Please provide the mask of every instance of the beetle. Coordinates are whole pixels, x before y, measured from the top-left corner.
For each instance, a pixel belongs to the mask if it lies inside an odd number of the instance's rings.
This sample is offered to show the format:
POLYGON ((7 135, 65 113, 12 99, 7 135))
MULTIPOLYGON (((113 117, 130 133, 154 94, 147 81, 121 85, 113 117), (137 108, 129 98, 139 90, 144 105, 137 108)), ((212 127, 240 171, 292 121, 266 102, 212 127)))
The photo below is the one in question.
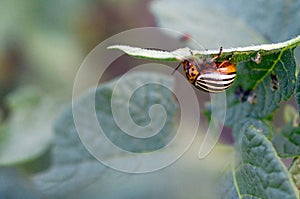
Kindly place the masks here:
MULTIPOLYGON (((182 64, 183 66, 184 72, 189 82, 197 88, 207 92, 216 93, 224 91, 230 87, 233 83, 235 79, 236 75, 236 65, 227 60, 220 62, 216 60, 221 56, 222 52, 222 48, 221 46, 219 53, 214 57, 210 59, 197 59, 194 57, 184 60, 174 69, 173 74, 182 64)), ((192 52, 191 53, 193 56, 192 52)))

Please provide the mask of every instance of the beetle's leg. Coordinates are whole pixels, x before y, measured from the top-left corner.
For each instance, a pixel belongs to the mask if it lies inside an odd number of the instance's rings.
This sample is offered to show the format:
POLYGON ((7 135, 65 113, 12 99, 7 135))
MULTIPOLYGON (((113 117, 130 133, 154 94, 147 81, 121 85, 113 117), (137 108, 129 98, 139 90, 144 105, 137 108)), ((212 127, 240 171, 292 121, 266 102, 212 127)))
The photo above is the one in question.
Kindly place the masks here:
POLYGON ((220 57, 222 53, 223 48, 222 47, 221 45, 219 52, 216 56, 211 59, 211 61, 214 61, 220 57))

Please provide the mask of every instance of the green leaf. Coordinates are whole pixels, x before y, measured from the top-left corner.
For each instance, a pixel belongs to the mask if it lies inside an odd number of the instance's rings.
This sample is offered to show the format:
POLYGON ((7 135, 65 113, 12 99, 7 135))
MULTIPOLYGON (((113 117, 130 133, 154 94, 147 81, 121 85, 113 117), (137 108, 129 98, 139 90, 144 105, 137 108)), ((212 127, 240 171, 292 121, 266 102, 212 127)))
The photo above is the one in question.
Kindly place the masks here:
POLYGON ((10 165, 30 160, 37 157, 46 151, 52 140, 53 133, 52 132, 52 124, 56 108, 52 100, 48 97, 43 97, 41 93, 34 87, 28 87, 17 90, 8 97, 7 102, 11 110, 10 118, 1 125, 1 129, 0 156, 0 165, 10 165))
POLYGON ((298 11, 300 7, 299 1, 295 0, 292 0, 288 2, 284 1, 278 0, 271 2, 267 0, 255 0, 246 2, 242 0, 230 0, 225 2, 221 0, 214 0, 214 4, 216 4, 221 7, 225 9, 229 15, 235 17, 235 20, 241 20, 261 35, 262 35, 267 39, 272 42, 276 42, 280 40, 284 40, 288 38, 293 37, 299 33, 300 24, 296 23, 300 20, 300 16, 298 11), (285 8, 284 12, 282 8, 285 8), (272 12, 269 11, 272 10, 272 12))
MULTIPOLYGON (((117 81, 117 79, 102 85, 97 88, 95 97, 96 101, 95 109, 99 123, 109 140, 116 145, 124 150, 134 152, 127 156, 121 156, 108 149, 103 150, 106 159, 114 159, 118 160, 120 164, 128 164, 134 161, 134 153, 145 152, 160 149, 174 137, 174 117, 177 110, 177 106, 172 96, 172 92, 160 84, 148 84, 141 86, 144 81, 160 82, 164 85, 173 86, 173 77, 154 73, 144 72, 128 74, 125 79, 115 92, 116 108, 120 109, 128 103, 127 99, 131 89, 139 87, 132 95, 129 102, 129 110, 133 120, 139 125, 148 125, 150 118, 145 111, 151 106, 157 104, 162 105, 167 113, 167 118, 165 124, 158 135, 142 139, 137 139, 124 133, 117 125, 112 114, 112 97, 117 81)), ((61 196, 83 188, 101 178, 108 171, 108 167, 102 164, 93 157, 87 150, 80 139, 75 125, 71 106, 69 106, 59 117, 55 126, 56 135, 54 143, 52 164, 49 170, 34 177, 33 179, 38 189, 50 196, 61 196)), ((91 112, 87 111, 90 96, 95 96, 92 89, 74 103, 74 107, 80 109, 83 122, 86 125, 84 129, 87 132, 98 132, 91 123, 89 119, 91 112)), ((153 123, 157 125, 162 118, 161 112, 155 112, 150 119, 154 119, 153 123)), ((107 141, 103 139, 98 145, 105 146, 107 141)), ((90 140, 96 140, 96 133, 90 140)), ((161 152, 162 156, 170 152, 161 152)))
MULTIPOLYGON (((151 2, 151 10, 156 18, 158 26, 178 31, 189 34, 198 43, 207 48, 217 48, 220 46, 226 47, 251 45, 261 43, 282 41, 295 36, 299 33, 300 26, 298 22, 300 19, 299 11, 300 7, 298 0, 292 0, 288 2, 277 0, 272 3, 267 0, 255 0, 246 2, 242 0, 231 0, 227 1, 217 0, 210 1, 200 0, 196 1, 188 0, 183 3, 179 1, 175 2, 171 0, 163 0, 161 1, 155 1, 151 2)), ((193 44, 196 42, 191 39, 187 44, 193 44)), ((170 34, 170 30, 165 32, 170 34)))
POLYGON ((252 62, 241 63, 237 69, 237 78, 234 86, 228 91, 227 100, 228 105, 227 108, 227 115, 226 124, 230 126, 243 118, 250 117, 258 119, 266 119, 278 108, 281 101, 289 99, 294 92, 296 80, 295 74, 296 66, 294 55, 294 48, 283 48, 281 51, 272 53, 262 57, 262 62, 259 64, 252 62), (248 99, 256 98, 252 101, 248 99), (248 92, 248 94, 244 93, 248 92))
MULTIPOLYGON (((295 75, 296 65, 294 54, 295 47, 300 44, 300 35, 296 38, 282 43, 233 49, 224 49, 224 57, 231 53, 231 60, 233 63, 237 63, 237 78, 233 86, 227 93, 227 110, 226 125, 231 126, 238 121, 250 117, 258 119, 266 119, 278 108, 281 101, 289 99, 294 92, 296 79, 295 75), (257 63, 250 60, 255 58, 257 55, 258 50, 262 60, 257 63), (240 87, 242 91, 237 93, 240 87)), ((118 49, 123 51, 129 55, 142 58, 166 60, 167 59, 183 60, 190 56, 191 52, 188 48, 180 49, 170 52, 152 50, 126 46, 111 46, 110 49, 118 49)), ((217 51, 200 51, 192 50, 193 56, 209 56, 210 53, 217 54, 217 51)), ((221 107, 219 109, 221 116, 225 108, 221 107)))
MULTIPOLYGON (((224 182, 224 187, 236 185, 239 198, 298 198, 298 194, 286 169, 280 160, 269 140, 272 136, 272 129, 267 121, 272 119, 272 114, 279 106, 282 101, 289 99, 294 92, 296 81, 296 66, 294 51, 300 42, 300 36, 287 42, 267 45, 228 49, 229 46, 249 45, 267 42, 276 42, 291 38, 299 34, 300 18, 299 11, 300 5, 297 0, 286 2, 277 0, 271 3, 265 0, 243 1, 226 1, 216 0, 211 2, 199 1, 186 1, 184 5, 179 2, 165 0, 161 1, 154 1, 150 6, 158 23, 161 27, 174 29, 193 36, 186 44, 190 44, 195 39, 207 48, 218 49, 221 45, 225 48, 220 60, 228 59, 237 66, 237 78, 232 88, 227 91, 227 98, 226 125, 233 126, 233 131, 236 151, 241 151, 237 170, 234 171, 234 184, 229 180, 224 182), (251 61, 261 54, 262 60, 257 62, 251 61)), ((163 53, 154 50, 150 52, 143 49, 136 49, 130 52, 130 48, 115 47, 134 57, 152 59, 178 61, 194 57, 209 58, 217 54, 218 50, 209 51, 185 50, 185 53, 177 53, 177 51, 166 52, 168 56, 164 57, 163 53)), ((298 146, 296 133, 288 133, 295 145, 298 146)), ((232 198, 236 197, 234 189, 222 194, 232 198)), ((297 96, 298 106, 300 106, 300 89, 297 85, 297 96)), ((296 152, 293 147, 283 152, 296 152)), ((219 112, 226 111, 220 105, 219 112)), ((174 34, 178 39, 181 34, 174 34)), ((286 142, 281 139, 281 145, 286 142)), ((286 143, 286 148, 292 143, 286 143)), ((194 49, 200 49, 199 45, 194 49)))
POLYGON ((272 140, 272 142, 279 156, 283 158, 288 158, 300 156, 300 127, 294 127, 290 124, 291 125, 286 125, 280 132, 276 133, 274 133, 272 140))
POLYGON ((240 146, 241 150, 238 157, 234 174, 235 182, 240 198, 251 198, 255 197, 260 198, 272 198, 276 199, 287 198, 298 198, 298 192, 286 168, 281 161, 274 150, 270 141, 262 134, 261 130, 252 125, 243 132, 239 132, 243 134, 242 142, 240 146))
MULTIPOLYGON (((238 17, 233 15, 224 8, 223 3, 216 1, 212 1, 208 2, 204 0, 194 1, 189 0, 184 2, 168 0, 161 1, 155 1, 151 2, 151 10, 155 17, 159 27, 166 28, 189 34, 195 41, 191 40, 188 44, 193 45, 197 42, 198 46, 201 45, 205 48, 219 48, 221 45, 226 48, 234 46, 238 46, 248 44, 254 44, 263 43, 265 40, 263 36, 259 34, 251 27, 247 23, 243 23, 238 17)), ((235 2, 229 4, 234 7, 235 2)))
POLYGON ((138 89, 130 96, 132 88, 139 87, 145 81, 149 80, 157 83, 161 82, 169 86, 169 88, 173 87, 173 77, 155 73, 134 73, 129 76, 127 76, 115 91, 114 99, 116 99, 114 104, 110 105, 111 101, 112 89, 116 82, 113 82, 107 86, 103 86, 101 91, 96 96, 96 109, 99 122, 104 132, 111 132, 106 135, 113 143, 125 150, 135 152, 144 152, 156 150, 161 148, 172 139, 174 135, 172 130, 175 126, 173 119, 177 110, 177 106, 172 98, 172 93, 168 89, 161 85, 155 84, 148 84, 138 89), (151 123, 154 124, 151 128, 145 128, 140 132, 141 128, 136 128, 126 119, 124 123, 125 127, 122 128, 129 130, 132 135, 151 135, 155 130, 153 129, 161 129, 160 133, 151 137, 142 139, 133 137, 123 132, 118 126, 115 121, 117 117, 112 115, 112 111, 111 106, 114 106, 118 113, 118 115, 126 116, 127 109, 126 107, 127 99, 130 99, 129 104, 129 109, 130 115, 136 124, 142 126, 146 126, 151 123), (162 105, 166 111, 167 118, 164 125, 161 123, 163 120, 163 113, 159 111, 150 117, 147 112, 155 104, 162 105), (104 96, 101 92, 105 93, 104 96))
MULTIPOLYGON (((240 47, 227 49, 223 49, 223 59, 226 57, 230 57, 230 60, 234 63, 239 63, 245 61, 250 62, 249 69, 252 66, 255 72, 260 72, 259 75, 256 79, 262 78, 267 74, 272 71, 273 68, 283 60, 287 59, 294 53, 289 49, 293 49, 300 44, 300 36, 297 37, 292 39, 285 42, 274 44, 256 45, 258 46, 240 47), (263 58, 263 64, 254 65, 255 62, 251 62, 251 57, 254 59, 258 51, 263 58), (266 64, 269 66, 264 66, 266 64)), ((172 51, 159 50, 153 49, 135 47, 124 45, 115 45, 107 47, 108 49, 115 50, 120 50, 129 55, 133 57, 139 58, 159 60, 166 61, 182 61, 187 58, 196 57, 205 58, 210 57, 219 53, 219 49, 215 50, 194 50, 187 48, 180 48, 176 50, 172 51)), ((293 58, 292 60, 286 60, 293 62, 293 58)), ((283 63, 282 67, 286 67, 283 63)))
POLYGON ((0 194, 1 198, 6 199, 21 199, 19 198, 26 199, 37 199, 42 198, 41 196, 42 194, 36 191, 32 185, 29 179, 22 175, 21 172, 16 170, 17 169, 7 167, 4 167, 0 168, 0 194))
MULTIPOLYGON (((278 51, 274 51, 264 55, 261 53, 261 63, 258 64, 254 62, 244 62, 239 64, 237 73, 241 75, 239 77, 237 80, 240 85, 242 85, 245 90, 249 89, 254 88, 261 82, 269 75, 273 72, 278 75, 279 85, 282 90, 281 91, 283 96, 289 96, 291 92, 287 85, 295 83, 295 67, 296 65, 294 55, 294 46, 288 46, 285 48, 283 48, 278 51), (280 81, 282 79, 286 78, 286 77, 290 78, 285 81, 280 81)), ((252 57, 255 57, 255 55, 248 55, 252 57)))
POLYGON ((52 151, 52 159, 50 168, 46 171, 35 176, 34 175, 33 181, 37 189, 46 195, 51 196, 57 196, 74 191, 79 188, 84 187, 99 178, 105 167, 97 162, 87 151, 82 144, 78 136, 74 123, 71 106, 69 106, 58 118, 55 129, 56 133, 54 141, 54 145, 52 151))
POLYGON ((190 49, 179 49, 175 51, 172 52, 168 51, 158 50, 154 49, 150 49, 135 47, 123 45, 112 45, 114 46, 109 46, 108 49, 115 50, 120 50, 131 56, 138 58, 152 59, 155 60, 175 61, 181 56, 190 56, 191 54, 189 50, 190 49))
POLYGON ((239 197, 235 186, 233 177, 232 172, 226 172, 221 178, 219 182, 217 190, 218 192, 219 197, 222 198, 238 199, 239 197))
POLYGON ((298 112, 300 116, 300 71, 297 76, 296 89, 296 91, 295 96, 298 108, 298 112))
POLYGON ((299 157, 295 159, 294 160, 292 163, 290 168, 289 169, 291 175, 293 180, 294 180, 294 182, 298 189, 299 191, 300 185, 300 161, 299 157))
POLYGON ((265 136, 269 139, 271 139, 272 135, 271 127, 265 122, 261 121, 262 120, 257 120, 253 118, 246 118, 238 121, 233 127, 232 132, 234 140, 234 144, 238 147, 240 147, 242 143, 242 140, 244 136, 244 133, 241 132, 246 132, 246 131, 249 127, 250 126, 256 126, 254 127, 258 130, 265 136))

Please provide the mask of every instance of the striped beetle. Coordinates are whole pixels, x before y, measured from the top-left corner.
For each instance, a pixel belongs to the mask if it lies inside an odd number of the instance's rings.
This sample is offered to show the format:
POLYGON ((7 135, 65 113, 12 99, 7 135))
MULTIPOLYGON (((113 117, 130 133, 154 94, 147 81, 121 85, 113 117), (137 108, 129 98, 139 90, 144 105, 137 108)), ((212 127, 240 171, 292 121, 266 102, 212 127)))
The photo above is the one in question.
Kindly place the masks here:
MULTIPOLYGON (((232 63, 227 60, 220 62, 215 61, 221 56, 222 50, 222 46, 219 52, 216 56, 209 60, 205 59, 196 59, 194 58, 186 59, 179 64, 174 70, 173 73, 182 65, 183 65, 184 72, 189 82, 199 89, 203 90, 207 92, 215 93, 224 91, 230 87, 234 81, 236 76, 236 66, 232 63)), ((193 56, 192 52, 191 53, 193 56)))

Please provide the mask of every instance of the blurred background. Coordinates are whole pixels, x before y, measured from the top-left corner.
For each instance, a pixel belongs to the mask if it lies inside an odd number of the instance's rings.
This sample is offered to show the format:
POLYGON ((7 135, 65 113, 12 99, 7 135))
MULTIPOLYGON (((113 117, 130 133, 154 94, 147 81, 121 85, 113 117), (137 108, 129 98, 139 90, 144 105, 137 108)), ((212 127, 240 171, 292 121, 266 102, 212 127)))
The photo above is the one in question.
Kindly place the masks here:
MULTIPOLYGON (((14 89, 19 86, 30 84, 38 85, 43 90, 61 94, 67 91, 66 95, 70 96, 75 74, 85 56, 100 42, 113 35, 132 28, 155 25, 154 19, 147 7, 149 1, 84 1, 57 1, 45 2, 31 0, 23 2, 13 1, 1 1, 1 31, 0 35, 1 57, 1 75, 0 79, 1 83, 1 98, 14 89)), ((114 76, 117 74, 108 74, 108 76, 114 76)))
MULTIPOLYGON (((23 1, 11 0, 1 0, 0 5, 0 165, 0 198, 41 198, 41 193, 32 186, 29 177, 45 170, 51 166, 51 148, 54 139, 53 124, 58 113, 65 105, 71 103, 72 88, 77 70, 88 53, 96 46, 104 40, 118 33, 134 28, 153 26, 175 29, 184 33, 183 37, 175 37, 164 32, 157 32, 157 36, 173 44, 165 50, 173 50, 180 47, 190 46, 194 48, 191 38, 195 40, 206 49, 218 49, 221 45, 225 48, 283 41, 296 36, 300 33, 300 21, 299 1, 294 0, 284 1, 279 0, 271 1, 228 1, 216 0, 207 2, 203 0, 170 1, 138 0, 90 0, 86 1, 76 0, 54 0, 50 1, 28 0, 23 1), (25 153, 15 146, 22 145, 30 152, 25 153)), ((103 196, 97 198, 138 198, 147 195, 151 198, 164 197, 183 198, 194 198, 195 195, 207 198, 212 198, 208 186, 204 181, 211 179, 205 170, 213 163, 218 171, 224 170, 231 158, 231 149, 226 148, 225 152, 216 148, 215 156, 206 162, 200 164, 196 160, 196 152, 191 152, 188 160, 183 160, 174 166, 173 170, 164 170, 152 175, 136 176, 128 184, 128 175, 109 171, 104 175, 106 180, 98 180, 74 193, 66 192, 59 197, 66 198, 77 198, 103 196), (155 188, 156 182, 163 175, 165 179, 158 183, 159 189, 155 188), (174 182, 169 187, 169 179, 174 182), (177 188, 183 188, 179 194, 177 188), (105 188, 99 190, 100 186, 105 188), (175 174, 175 170, 180 171, 175 174)), ((145 60, 139 60, 123 56, 111 65, 99 82, 104 82, 121 75, 136 65, 149 62, 145 60)), ((220 143, 232 144, 231 130, 225 129, 220 143)), ((206 101, 210 97, 206 94, 198 92, 199 101, 206 101)), ((95 75, 92 70, 87 76, 87 82, 90 75, 95 75)), ((166 63, 174 67, 179 63, 166 63)), ((299 49, 296 54, 299 61, 299 49)))

